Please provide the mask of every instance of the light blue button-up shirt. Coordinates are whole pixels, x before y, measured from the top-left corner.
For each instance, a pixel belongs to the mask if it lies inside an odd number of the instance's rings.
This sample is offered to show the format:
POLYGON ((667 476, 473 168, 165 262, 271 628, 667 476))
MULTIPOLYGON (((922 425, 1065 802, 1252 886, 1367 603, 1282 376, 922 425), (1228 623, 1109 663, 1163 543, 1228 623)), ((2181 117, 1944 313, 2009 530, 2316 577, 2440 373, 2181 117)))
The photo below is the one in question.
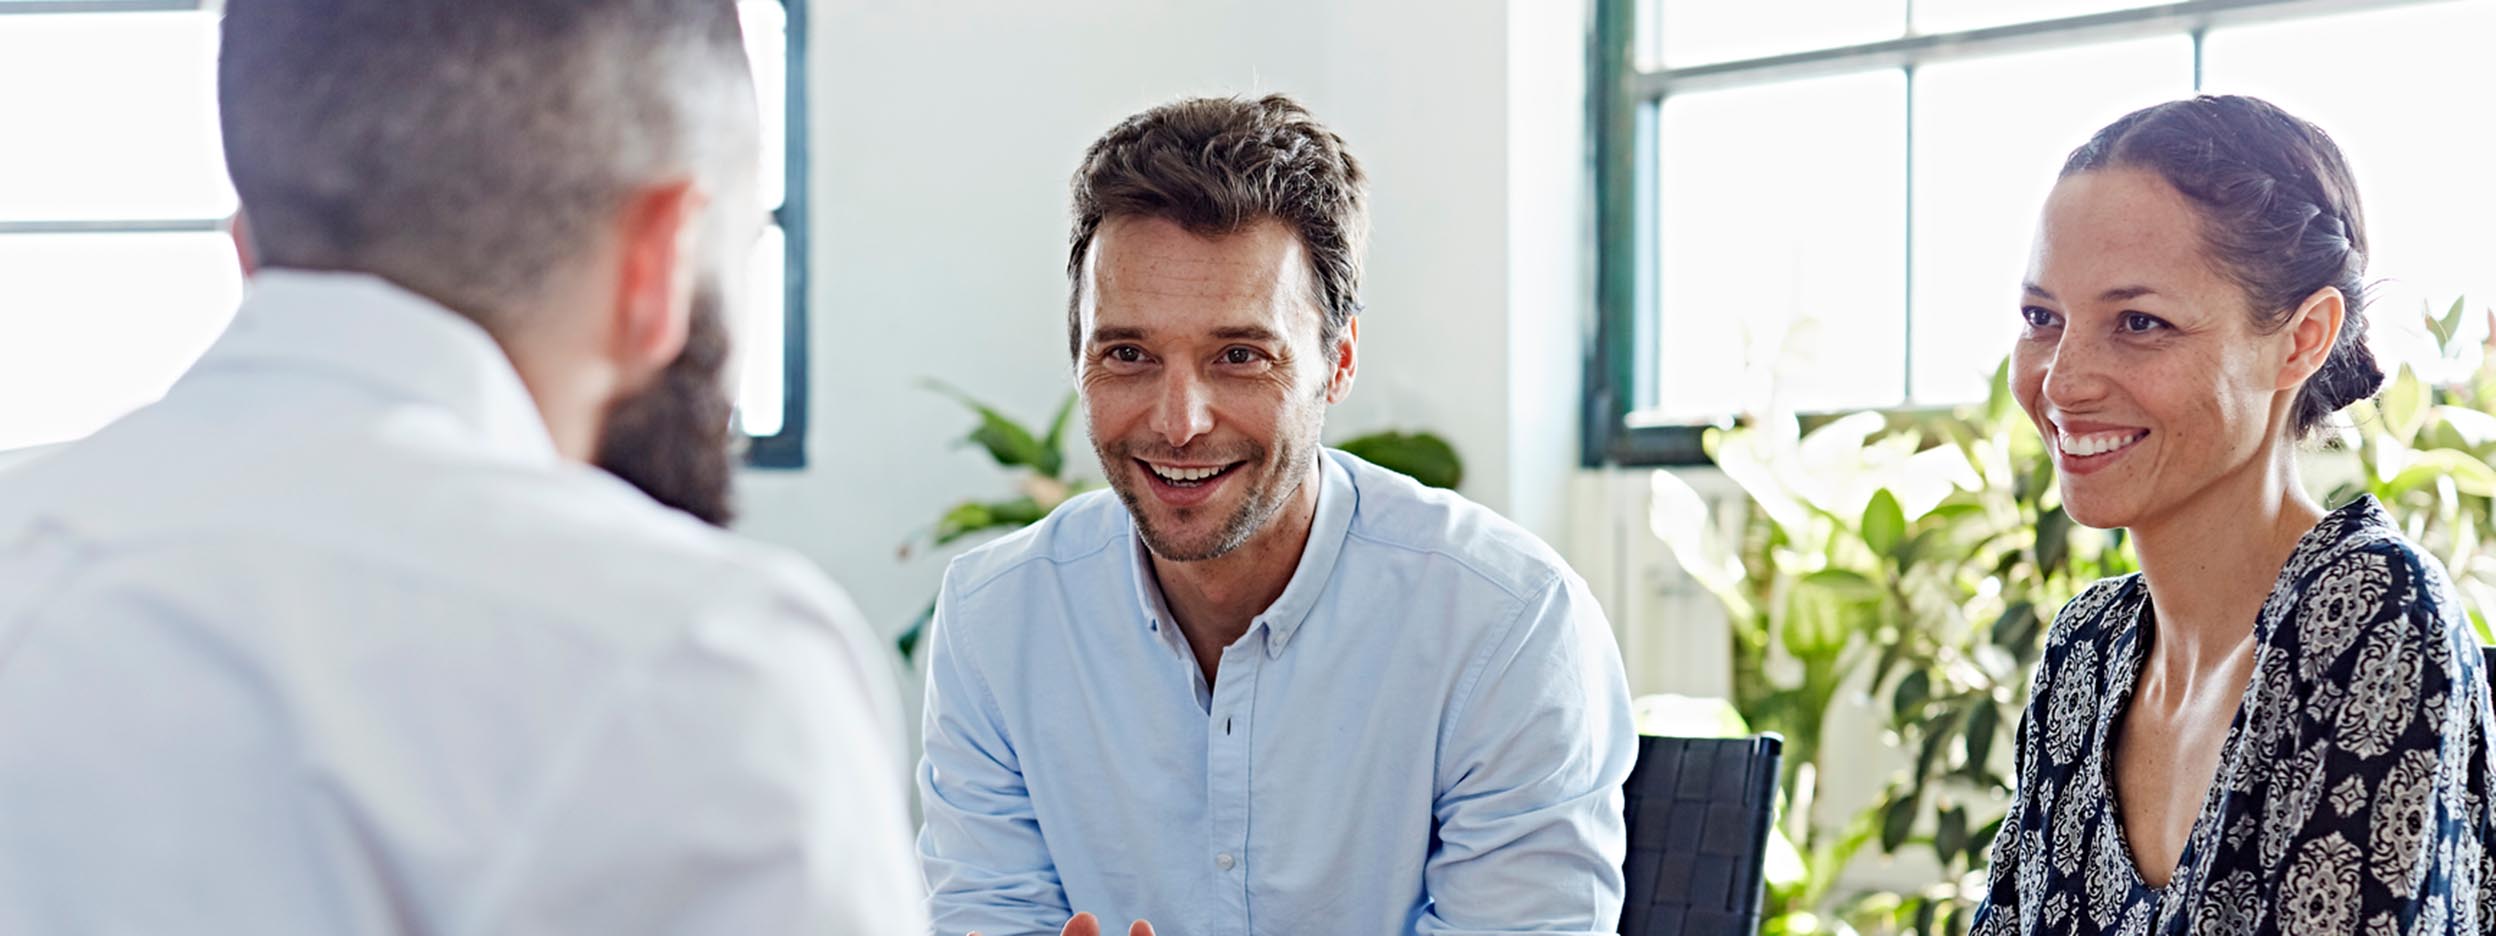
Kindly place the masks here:
POLYGON ((1126 508, 1106 491, 1073 499, 1040 524, 959 558, 947 572, 929 650, 921 845, 940 936, 1053 936, 1074 910, 1096 912, 1114 933, 1141 917, 1167 936, 1368 936, 1489 933, 1612 934, 1623 898, 1622 787, 1636 749, 1626 685, 1610 628, 1581 580, 1544 544, 1487 509, 1330 450, 1308 544, 1284 593, 1223 656, 1210 688, 1168 610, 1126 508))

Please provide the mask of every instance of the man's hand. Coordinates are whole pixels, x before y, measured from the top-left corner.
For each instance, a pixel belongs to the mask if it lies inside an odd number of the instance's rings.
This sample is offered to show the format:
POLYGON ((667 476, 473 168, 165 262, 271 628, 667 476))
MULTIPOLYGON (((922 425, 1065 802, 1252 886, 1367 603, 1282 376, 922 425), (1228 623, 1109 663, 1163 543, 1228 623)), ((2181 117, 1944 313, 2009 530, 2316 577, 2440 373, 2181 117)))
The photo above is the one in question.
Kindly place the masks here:
MULTIPOLYGON (((1060 936, 1100 936, 1101 932, 1100 925, 1096 917, 1092 914, 1087 912, 1076 914, 1061 931, 1060 936)), ((1153 927, 1146 921, 1138 920, 1132 924, 1127 936, 1156 936, 1153 927)), ((981 936, 976 931, 967 936, 981 936)))

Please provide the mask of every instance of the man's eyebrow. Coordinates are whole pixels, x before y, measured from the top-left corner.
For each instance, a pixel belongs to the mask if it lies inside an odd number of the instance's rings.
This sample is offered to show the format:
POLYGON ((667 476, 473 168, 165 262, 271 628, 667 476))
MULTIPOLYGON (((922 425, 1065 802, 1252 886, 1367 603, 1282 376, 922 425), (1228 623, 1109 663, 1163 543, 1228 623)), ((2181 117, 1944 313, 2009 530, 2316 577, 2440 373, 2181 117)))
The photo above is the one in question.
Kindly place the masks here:
POLYGON ((1100 344, 1119 341, 1135 341, 1144 339, 1148 334, 1146 330, 1131 326, 1102 326, 1095 329, 1088 340, 1093 344, 1100 344))
POLYGON ((1248 341, 1270 343, 1279 342, 1280 336, 1264 326, 1248 325, 1250 326, 1230 326, 1216 329, 1213 333, 1216 338, 1225 340, 1248 341))

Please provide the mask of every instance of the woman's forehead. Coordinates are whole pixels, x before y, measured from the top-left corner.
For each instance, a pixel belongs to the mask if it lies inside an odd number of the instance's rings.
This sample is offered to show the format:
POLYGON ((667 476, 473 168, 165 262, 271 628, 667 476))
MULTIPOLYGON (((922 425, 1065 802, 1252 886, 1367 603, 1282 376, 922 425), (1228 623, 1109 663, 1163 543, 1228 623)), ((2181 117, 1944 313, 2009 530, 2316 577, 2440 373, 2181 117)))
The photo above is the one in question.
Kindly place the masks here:
POLYGON ((2058 182, 2047 201, 2033 245, 2028 281, 2053 297, 2072 302, 2103 298, 2119 302, 2151 292, 2176 297, 2206 298, 2208 292, 2232 288, 2232 284, 2211 266, 2203 248, 2201 219, 2186 197, 2153 173, 2134 170, 2108 170, 2077 173, 2058 182))

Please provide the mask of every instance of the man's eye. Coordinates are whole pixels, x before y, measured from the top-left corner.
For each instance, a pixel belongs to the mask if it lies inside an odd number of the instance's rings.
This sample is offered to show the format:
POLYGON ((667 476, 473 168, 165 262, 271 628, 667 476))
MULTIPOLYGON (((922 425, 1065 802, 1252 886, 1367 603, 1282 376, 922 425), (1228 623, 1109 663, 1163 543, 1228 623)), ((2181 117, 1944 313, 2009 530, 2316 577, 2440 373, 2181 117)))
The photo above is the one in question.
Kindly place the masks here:
POLYGON ((1130 346, 1120 346, 1109 349, 1105 356, 1110 360, 1122 363, 1140 363, 1144 356, 1140 349, 1130 346))
POLYGON ((1255 363, 1261 359, 1262 355, 1251 349, 1240 347, 1233 347, 1225 351, 1222 357, 1224 363, 1235 365, 1246 365, 1255 363))

